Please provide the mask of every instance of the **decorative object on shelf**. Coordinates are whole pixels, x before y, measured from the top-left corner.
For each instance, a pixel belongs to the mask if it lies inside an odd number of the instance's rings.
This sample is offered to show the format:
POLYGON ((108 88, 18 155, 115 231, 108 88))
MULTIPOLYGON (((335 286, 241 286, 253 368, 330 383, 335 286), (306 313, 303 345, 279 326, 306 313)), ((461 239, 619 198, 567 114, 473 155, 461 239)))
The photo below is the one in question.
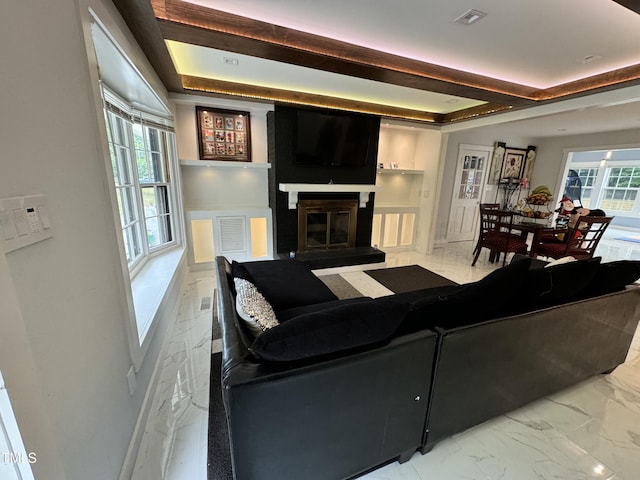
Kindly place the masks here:
POLYGON ((397 162, 390 162, 390 168, 393 169, 398 169, 399 167, 399 163, 397 162))
POLYGON ((549 203, 553 200, 553 196, 547 186, 541 185, 532 190, 532 191, 526 199, 527 206, 522 211, 522 215, 531 218, 540 218, 544 219, 550 217, 552 214, 548 207, 549 203))
POLYGON ((501 207, 504 210, 509 210, 513 207, 512 200, 515 193, 520 190, 520 183, 517 179, 516 181, 508 181, 500 182, 498 186, 498 191, 502 191, 503 195, 501 207))
POLYGON ((527 147, 526 153, 525 164, 523 169, 522 176, 528 179, 532 179, 532 174, 537 152, 536 151, 536 147, 531 145, 527 147))
POLYGON ((248 112, 196 106, 196 115, 200 160, 225 160, 250 162, 251 147, 250 140, 250 116, 248 112))
POLYGON ((496 141, 495 143, 491 168, 488 175, 487 184, 494 185, 499 184, 500 179, 500 175, 502 168, 502 164, 506 147, 506 143, 496 141))

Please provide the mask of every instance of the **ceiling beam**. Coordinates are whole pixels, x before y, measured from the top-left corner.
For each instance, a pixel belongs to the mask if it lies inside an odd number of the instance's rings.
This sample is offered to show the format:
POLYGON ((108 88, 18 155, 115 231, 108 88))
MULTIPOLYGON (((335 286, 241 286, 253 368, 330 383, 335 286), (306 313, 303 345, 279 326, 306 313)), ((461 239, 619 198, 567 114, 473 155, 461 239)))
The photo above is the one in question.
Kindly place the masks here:
POLYGON ((410 119, 433 124, 442 124, 445 120, 445 115, 435 113, 390 106, 354 100, 287 90, 243 84, 185 75, 181 75, 182 84, 185 90, 209 94, 251 98, 249 99, 267 100, 277 103, 295 104, 353 111, 377 115, 392 118, 410 119))
MULTIPOLYGON (((627 86, 640 84, 640 64, 545 89, 538 89, 435 65, 243 17, 177 0, 113 0, 135 38, 168 91, 179 93, 195 92, 199 84, 207 94, 231 95, 230 91, 244 92, 244 96, 297 103, 327 105, 350 110, 374 110, 385 116, 408 118, 438 124, 444 124, 512 109, 519 109, 627 86), (447 114, 439 114, 342 99, 260 87, 187 77, 178 75, 164 40, 173 40, 345 75, 437 93, 486 101, 484 105, 447 114)), ((624 0, 616 2, 635 11, 640 11, 640 0, 624 0)))
POLYGON ((640 0, 613 0, 617 3, 635 12, 636 13, 640 14, 640 0))
POLYGON ((537 89, 399 56, 243 17, 177 0, 151 0, 163 35, 168 39, 296 65, 417 89, 490 102, 523 106, 533 104, 537 89))

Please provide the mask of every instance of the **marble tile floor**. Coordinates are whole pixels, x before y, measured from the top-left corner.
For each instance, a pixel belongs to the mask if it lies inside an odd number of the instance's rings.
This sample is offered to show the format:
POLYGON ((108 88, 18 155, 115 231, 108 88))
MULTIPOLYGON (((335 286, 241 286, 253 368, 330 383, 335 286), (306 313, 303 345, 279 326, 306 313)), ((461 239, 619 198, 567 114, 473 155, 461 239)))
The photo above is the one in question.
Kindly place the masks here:
MULTIPOLYGON (((409 462, 402 464, 394 462, 362 477, 366 480, 499 480, 588 479, 633 480, 640 478, 640 328, 634 339, 626 362, 609 375, 592 378, 577 386, 533 403, 440 442, 426 455, 415 454, 409 462)), ((212 340, 212 296, 215 284, 212 272, 191 272, 181 297, 177 319, 165 353, 159 381, 132 478, 136 480, 206 480, 209 367, 210 354, 221 349, 220 340, 212 340)), ((431 256, 409 252, 387 254, 387 266, 418 264, 460 283, 478 280, 498 266, 488 263, 488 256, 483 253, 475 267, 471 267, 472 242, 456 242, 436 246, 431 256)), ((602 240, 598 253, 606 260, 640 258, 640 244, 612 239, 623 235, 614 232, 602 240)))

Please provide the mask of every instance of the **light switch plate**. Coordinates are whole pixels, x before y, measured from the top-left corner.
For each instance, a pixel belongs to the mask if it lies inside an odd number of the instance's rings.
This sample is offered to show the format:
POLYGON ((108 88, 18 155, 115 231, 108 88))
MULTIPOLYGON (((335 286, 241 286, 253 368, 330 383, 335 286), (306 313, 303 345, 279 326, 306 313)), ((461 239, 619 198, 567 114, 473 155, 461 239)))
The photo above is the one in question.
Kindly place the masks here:
POLYGON ((15 197, 0 199, 0 246, 5 253, 16 250, 46 239, 52 236, 51 224, 48 211, 46 207, 46 197, 42 195, 31 195, 22 197, 15 197))

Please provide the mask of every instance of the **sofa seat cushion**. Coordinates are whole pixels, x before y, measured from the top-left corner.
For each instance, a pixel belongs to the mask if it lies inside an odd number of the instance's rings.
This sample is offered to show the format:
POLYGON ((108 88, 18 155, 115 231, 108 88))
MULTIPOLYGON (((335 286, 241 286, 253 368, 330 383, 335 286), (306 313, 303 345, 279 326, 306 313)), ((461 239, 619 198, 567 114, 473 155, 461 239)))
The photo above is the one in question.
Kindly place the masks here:
POLYGON ((324 302, 338 299, 324 283, 304 264, 295 260, 274 260, 270 261, 261 261, 243 262, 238 265, 235 261, 232 267, 234 278, 239 271, 247 273, 262 294, 272 306, 276 312, 294 307, 324 302))
POLYGON ((274 362, 291 362, 326 356, 334 356, 365 347, 384 343, 390 339, 406 315, 408 307, 406 303, 396 301, 388 297, 360 302, 349 302, 342 305, 300 315, 266 331, 255 339, 251 349, 261 359, 274 362))
POLYGON ((599 264, 595 274, 591 280, 582 291, 578 292, 578 298, 590 298, 624 290, 627 285, 630 285, 640 279, 640 261, 636 260, 621 260, 619 261, 608 262, 599 264))

